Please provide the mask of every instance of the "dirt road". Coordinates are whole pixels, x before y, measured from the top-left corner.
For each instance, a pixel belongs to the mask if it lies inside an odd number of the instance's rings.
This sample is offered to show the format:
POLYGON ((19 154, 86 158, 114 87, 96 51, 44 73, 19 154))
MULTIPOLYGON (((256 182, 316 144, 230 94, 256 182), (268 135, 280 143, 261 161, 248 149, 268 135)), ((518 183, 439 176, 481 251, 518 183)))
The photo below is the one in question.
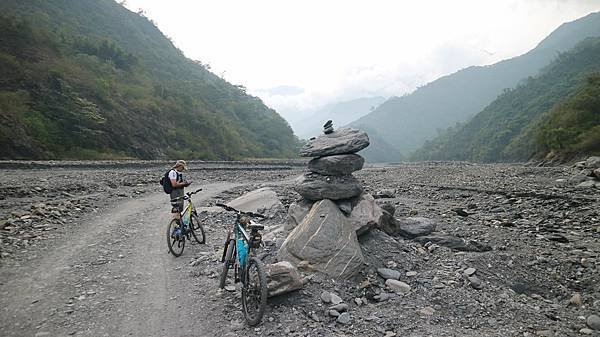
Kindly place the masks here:
MULTIPOLYGON (((3 336, 63 336, 67 335, 90 336, 214 336, 221 326, 206 323, 219 305, 218 301, 206 301, 202 287, 195 284, 184 267, 190 264, 189 256, 214 255, 218 241, 211 241, 206 245, 188 245, 183 256, 177 259, 168 254, 165 239, 165 230, 169 217, 165 194, 155 194, 129 200, 87 218, 59 243, 47 252, 24 263, 2 270, 0 292, 2 307, 0 311, 0 330, 3 336)), ((193 200, 197 203, 237 185, 229 183, 208 184, 193 200)), ((207 286, 216 288, 216 281, 207 286)))

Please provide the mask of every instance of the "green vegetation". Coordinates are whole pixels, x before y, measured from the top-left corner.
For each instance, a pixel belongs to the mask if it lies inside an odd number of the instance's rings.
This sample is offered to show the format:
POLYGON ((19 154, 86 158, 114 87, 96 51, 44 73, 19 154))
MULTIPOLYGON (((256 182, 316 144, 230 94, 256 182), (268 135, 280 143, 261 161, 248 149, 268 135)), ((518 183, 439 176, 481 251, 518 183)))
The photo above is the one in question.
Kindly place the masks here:
POLYGON ((518 87, 512 90, 506 90, 494 101, 482 111, 465 124, 449 128, 434 140, 426 142, 422 149, 416 152, 412 159, 424 160, 464 160, 490 162, 505 161, 523 161, 550 153, 554 156, 571 156, 580 153, 597 153, 599 149, 599 119, 598 76, 596 72, 600 71, 600 38, 588 38, 568 52, 561 54, 535 78, 531 77, 518 87))
POLYGON ((131 158, 159 158, 240 159, 250 157, 295 157, 299 143, 286 121, 257 98, 246 94, 244 87, 232 85, 211 73, 201 62, 189 60, 145 17, 131 12, 111 0, 28 0, 5 0, 0 3, 0 70, 0 159, 41 159, 64 158, 82 159, 131 158))
MULTIPOLYGON (((357 128, 377 130, 380 140, 397 151, 378 151, 374 147, 373 150, 387 155, 384 161, 396 161, 400 159, 396 153, 408 154, 418 149, 428 140, 435 138, 438 134, 447 128, 466 121, 480 112, 502 93, 504 88, 514 88, 522 81, 530 76, 536 76, 540 70, 551 62, 559 52, 565 52, 587 37, 600 36, 600 13, 594 13, 572 22, 563 24, 545 39, 534 49, 523 55, 488 66, 470 67, 436 80, 405 96, 391 98, 369 114, 350 124, 357 128)), ((469 154, 465 158, 477 157, 481 160, 492 160, 469 154)), ((449 159, 456 156, 442 156, 449 159)), ((497 137, 508 137, 512 135, 507 135, 497 137)), ((375 143, 372 147, 379 146, 375 143)), ((367 157, 371 161, 375 160, 367 157)))
POLYGON ((600 73, 596 73, 589 76, 585 82, 577 91, 562 102, 553 107, 551 111, 546 115, 536 133, 536 143, 539 149, 538 156, 548 158, 556 158, 563 160, 585 155, 600 155, 600 73))

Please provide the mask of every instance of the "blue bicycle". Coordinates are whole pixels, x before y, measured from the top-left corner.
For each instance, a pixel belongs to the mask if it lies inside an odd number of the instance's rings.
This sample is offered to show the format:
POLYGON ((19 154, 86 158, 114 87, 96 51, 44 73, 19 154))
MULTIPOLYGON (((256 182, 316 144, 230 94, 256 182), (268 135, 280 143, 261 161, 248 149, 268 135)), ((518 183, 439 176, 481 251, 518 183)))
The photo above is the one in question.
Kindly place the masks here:
POLYGON ((249 217, 256 217, 265 218, 260 214, 240 211, 230 206, 222 204, 215 204, 228 211, 235 212, 237 217, 233 227, 228 233, 224 248, 222 257, 223 267, 220 277, 219 287, 222 289, 225 285, 229 269, 234 269, 234 282, 242 282, 242 308, 245 319, 250 326, 254 326, 260 323, 265 312, 267 300, 267 280, 261 260, 254 255, 254 250, 262 244, 262 237, 259 231, 264 229, 264 226, 249 219, 249 217))

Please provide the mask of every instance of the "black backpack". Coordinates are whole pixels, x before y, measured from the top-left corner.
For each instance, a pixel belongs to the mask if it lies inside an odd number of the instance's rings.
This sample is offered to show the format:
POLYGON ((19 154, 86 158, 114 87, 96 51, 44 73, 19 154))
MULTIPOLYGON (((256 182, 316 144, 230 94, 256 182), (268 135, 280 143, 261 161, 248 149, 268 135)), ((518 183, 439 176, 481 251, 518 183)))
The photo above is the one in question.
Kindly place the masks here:
POLYGON ((169 179, 169 174, 171 170, 168 170, 161 179, 160 182, 161 186, 162 184, 163 189, 166 194, 170 194, 171 193, 173 189, 170 178, 169 179))

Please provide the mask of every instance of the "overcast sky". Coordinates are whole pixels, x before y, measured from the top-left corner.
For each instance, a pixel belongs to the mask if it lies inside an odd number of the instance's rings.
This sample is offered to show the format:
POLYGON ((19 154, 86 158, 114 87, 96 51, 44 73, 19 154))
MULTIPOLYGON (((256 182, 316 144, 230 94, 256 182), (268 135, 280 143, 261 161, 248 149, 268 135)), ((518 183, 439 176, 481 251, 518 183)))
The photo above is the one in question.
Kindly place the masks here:
POLYGON ((294 119, 293 113, 336 101, 376 95, 388 96, 404 94, 439 77, 468 66, 489 64, 527 52, 561 24, 600 10, 600 0, 472 0, 403 1, 383 0, 354 1, 350 0, 232 0, 210 1, 178 0, 127 0, 127 6, 132 10, 142 9, 175 44, 190 58, 210 64, 212 71, 234 84, 244 85, 251 94, 258 96, 288 119, 294 119))

